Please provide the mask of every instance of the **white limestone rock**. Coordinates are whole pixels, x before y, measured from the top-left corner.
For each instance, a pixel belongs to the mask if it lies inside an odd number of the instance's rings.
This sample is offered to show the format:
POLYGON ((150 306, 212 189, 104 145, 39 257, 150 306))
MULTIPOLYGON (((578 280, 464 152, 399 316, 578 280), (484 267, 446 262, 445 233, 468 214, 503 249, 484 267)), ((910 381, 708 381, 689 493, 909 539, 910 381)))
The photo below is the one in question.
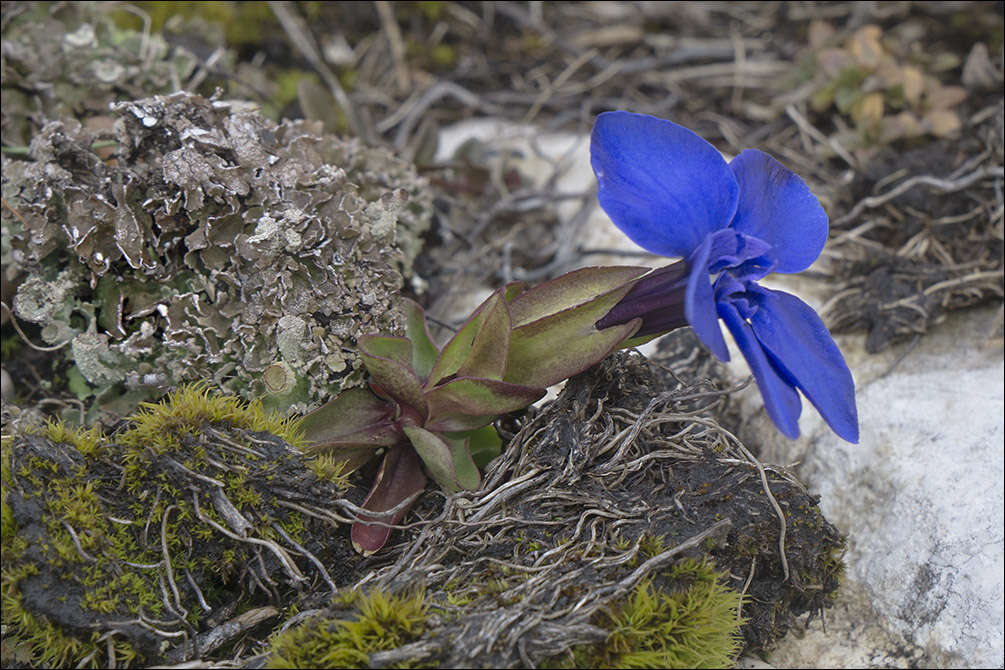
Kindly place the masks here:
MULTIPOLYGON (((886 629, 923 649, 921 665, 995 667, 1003 666, 1003 556, 1003 458, 1005 385, 1001 341, 988 339, 998 308, 958 313, 913 344, 905 343, 873 356, 863 353, 862 338, 838 338, 856 378, 861 438, 856 446, 837 438, 810 408, 800 423, 804 436, 793 443, 777 435, 765 418, 751 422, 746 436, 757 435, 766 447, 768 461, 802 463, 797 471, 812 491, 822 496, 821 508, 827 518, 848 535, 847 580, 868 594, 886 629)), ((815 665, 813 656, 792 656, 788 649, 784 657, 815 665)))

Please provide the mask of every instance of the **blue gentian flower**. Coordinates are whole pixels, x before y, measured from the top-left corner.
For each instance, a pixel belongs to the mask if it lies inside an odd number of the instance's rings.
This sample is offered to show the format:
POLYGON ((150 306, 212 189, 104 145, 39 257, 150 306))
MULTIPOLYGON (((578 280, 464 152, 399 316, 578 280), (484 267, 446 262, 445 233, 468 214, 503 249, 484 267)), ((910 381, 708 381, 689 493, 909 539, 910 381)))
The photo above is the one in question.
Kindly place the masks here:
POLYGON ((707 348, 723 362, 730 358, 718 321, 722 319, 751 367, 771 419, 783 434, 796 439, 801 405, 798 389, 807 397, 838 436, 853 443, 859 441, 853 378, 840 352, 819 316, 797 296, 759 286, 757 282, 771 272, 798 273, 814 263, 828 236, 828 217, 803 180, 765 153, 749 148, 727 163, 713 146, 686 128, 664 119, 618 111, 598 115, 591 136, 591 160, 598 182, 598 201, 617 227, 642 248, 654 254, 684 259, 644 277, 613 311, 596 325, 601 328, 642 316, 640 335, 665 332, 687 322, 707 348))

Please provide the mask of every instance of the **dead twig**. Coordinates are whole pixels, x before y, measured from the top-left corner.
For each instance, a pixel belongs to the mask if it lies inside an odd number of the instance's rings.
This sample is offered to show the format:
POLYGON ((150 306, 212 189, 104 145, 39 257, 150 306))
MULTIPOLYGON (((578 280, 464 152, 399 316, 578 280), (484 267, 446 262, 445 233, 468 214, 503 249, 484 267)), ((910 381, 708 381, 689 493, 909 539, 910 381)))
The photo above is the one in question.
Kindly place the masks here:
POLYGON ((296 11, 292 3, 285 0, 270 0, 269 5, 287 35, 292 46, 303 55, 319 74, 331 92, 335 100, 345 113, 348 124, 355 135, 370 143, 375 142, 361 120, 352 101, 343 88, 335 75, 323 60, 314 38, 305 22, 296 11))
POLYGON ((880 195, 867 197, 858 202, 849 212, 835 221, 833 225, 839 227, 856 218, 865 210, 878 207, 894 199, 915 186, 922 185, 930 186, 942 192, 953 192, 961 190, 987 177, 995 177, 1002 178, 1005 174, 1005 168, 998 166, 984 166, 964 176, 951 180, 943 179, 929 175, 917 175, 905 180, 889 191, 880 195))

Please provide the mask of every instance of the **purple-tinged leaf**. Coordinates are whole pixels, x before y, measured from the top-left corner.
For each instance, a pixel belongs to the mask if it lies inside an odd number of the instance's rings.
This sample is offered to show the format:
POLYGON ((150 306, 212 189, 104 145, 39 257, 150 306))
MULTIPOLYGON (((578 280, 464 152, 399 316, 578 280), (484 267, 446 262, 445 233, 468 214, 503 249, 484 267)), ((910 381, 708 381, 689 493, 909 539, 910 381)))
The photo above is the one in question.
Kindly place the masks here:
POLYGON ((467 360, 482 321, 484 311, 497 297, 499 291, 495 291, 484 301, 479 305, 469 318, 441 350, 425 385, 427 387, 433 387, 444 379, 456 374, 461 365, 467 360))
POLYGON ((644 275, 649 272, 651 268, 627 266, 585 268, 568 273, 522 292, 509 303, 512 326, 516 328, 588 302, 644 275))
POLYGON ((412 300, 405 298, 403 302, 403 310, 405 314, 407 335, 412 344, 412 369, 421 382, 426 381, 438 356, 439 352, 428 333, 424 310, 419 304, 412 300))
POLYGON ((404 367, 411 368, 412 362, 412 343, 408 338, 382 335, 363 335, 358 340, 358 345, 361 352, 367 355, 384 358, 394 361, 404 367))
MULTIPOLYGON (((366 509, 377 513, 386 512, 412 498, 413 503, 428 481, 421 465, 421 461, 415 451, 407 444, 403 443, 390 449, 383 460, 372 488, 362 505, 366 509)), ((356 522, 351 527, 351 542, 356 551, 368 556, 382 548, 390 536, 392 529, 386 526, 367 522, 377 521, 381 524, 395 525, 399 523, 410 508, 412 503, 404 505, 390 516, 361 516, 362 521, 356 522)))
POLYGON ((402 437, 394 425, 394 405, 376 396, 367 389, 346 389, 335 398, 302 418, 298 424, 308 443, 307 450, 313 452, 336 449, 352 449, 361 448, 367 450, 394 445, 402 437))
POLYGON ((458 440, 446 438, 451 447, 454 458, 454 467, 458 482, 464 490, 476 491, 481 484, 481 474, 477 465, 474 461, 470 451, 468 438, 458 440))
POLYGON ((504 380, 515 384, 544 388, 583 371, 604 358, 638 330, 643 319, 634 319, 624 324, 597 330, 594 324, 612 309, 631 288, 631 284, 623 284, 617 288, 578 306, 526 324, 514 329, 510 337, 510 355, 504 380))
POLYGON ((504 299, 508 303, 524 292, 529 289, 529 283, 522 281, 515 281, 506 284, 503 288, 504 299))
POLYGON ((618 348, 624 350, 639 347, 667 333, 666 331, 644 335, 631 337, 620 344, 618 348))
POLYGON ((365 335, 358 339, 359 351, 365 365, 372 378, 372 386, 379 392, 389 396, 400 404, 412 409, 424 419, 427 414, 427 409, 420 382, 411 367, 412 353, 412 345, 406 338, 372 335, 365 335))
POLYGON ((472 377, 501 380, 506 367, 511 323, 507 306, 501 290, 493 293, 482 308, 477 332, 467 358, 456 371, 457 377, 472 377))
POLYGON ((474 490, 479 486, 481 480, 480 475, 468 449, 466 439, 450 439, 419 427, 405 427, 405 433, 424 464, 429 475, 448 493, 454 493, 463 489, 474 490))
POLYGON ((427 392, 427 400, 430 411, 426 426, 431 430, 449 432, 472 430, 485 425, 500 415, 526 407, 545 395, 545 388, 525 386, 496 380, 463 377, 454 379, 427 392))

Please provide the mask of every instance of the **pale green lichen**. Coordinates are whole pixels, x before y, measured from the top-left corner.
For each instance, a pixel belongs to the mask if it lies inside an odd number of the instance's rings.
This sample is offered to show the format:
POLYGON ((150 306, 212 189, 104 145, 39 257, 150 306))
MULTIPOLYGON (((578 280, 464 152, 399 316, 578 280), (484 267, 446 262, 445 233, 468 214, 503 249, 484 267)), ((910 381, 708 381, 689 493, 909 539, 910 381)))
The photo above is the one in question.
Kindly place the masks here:
POLYGON ((109 338, 107 334, 88 330, 75 336, 71 342, 71 352, 77 369, 89 383, 101 386, 108 386, 123 381, 126 377, 129 361, 109 346, 109 338))
POLYGON ((289 364, 297 365, 302 363, 303 350, 302 345, 306 333, 307 323, 302 319, 293 315, 287 315, 278 320, 276 334, 277 346, 282 357, 289 364))
MULTIPOLYGON (((182 44, 169 45, 161 35, 119 28, 110 19, 99 3, 43 3, 12 2, 4 4, 2 79, 3 104, 2 125, 5 149, 29 145, 40 118, 74 117, 82 121, 107 116, 109 102, 178 90, 195 72, 200 59, 182 44)), ((224 71, 231 56, 223 51, 224 57, 217 59, 216 67, 224 71)))

